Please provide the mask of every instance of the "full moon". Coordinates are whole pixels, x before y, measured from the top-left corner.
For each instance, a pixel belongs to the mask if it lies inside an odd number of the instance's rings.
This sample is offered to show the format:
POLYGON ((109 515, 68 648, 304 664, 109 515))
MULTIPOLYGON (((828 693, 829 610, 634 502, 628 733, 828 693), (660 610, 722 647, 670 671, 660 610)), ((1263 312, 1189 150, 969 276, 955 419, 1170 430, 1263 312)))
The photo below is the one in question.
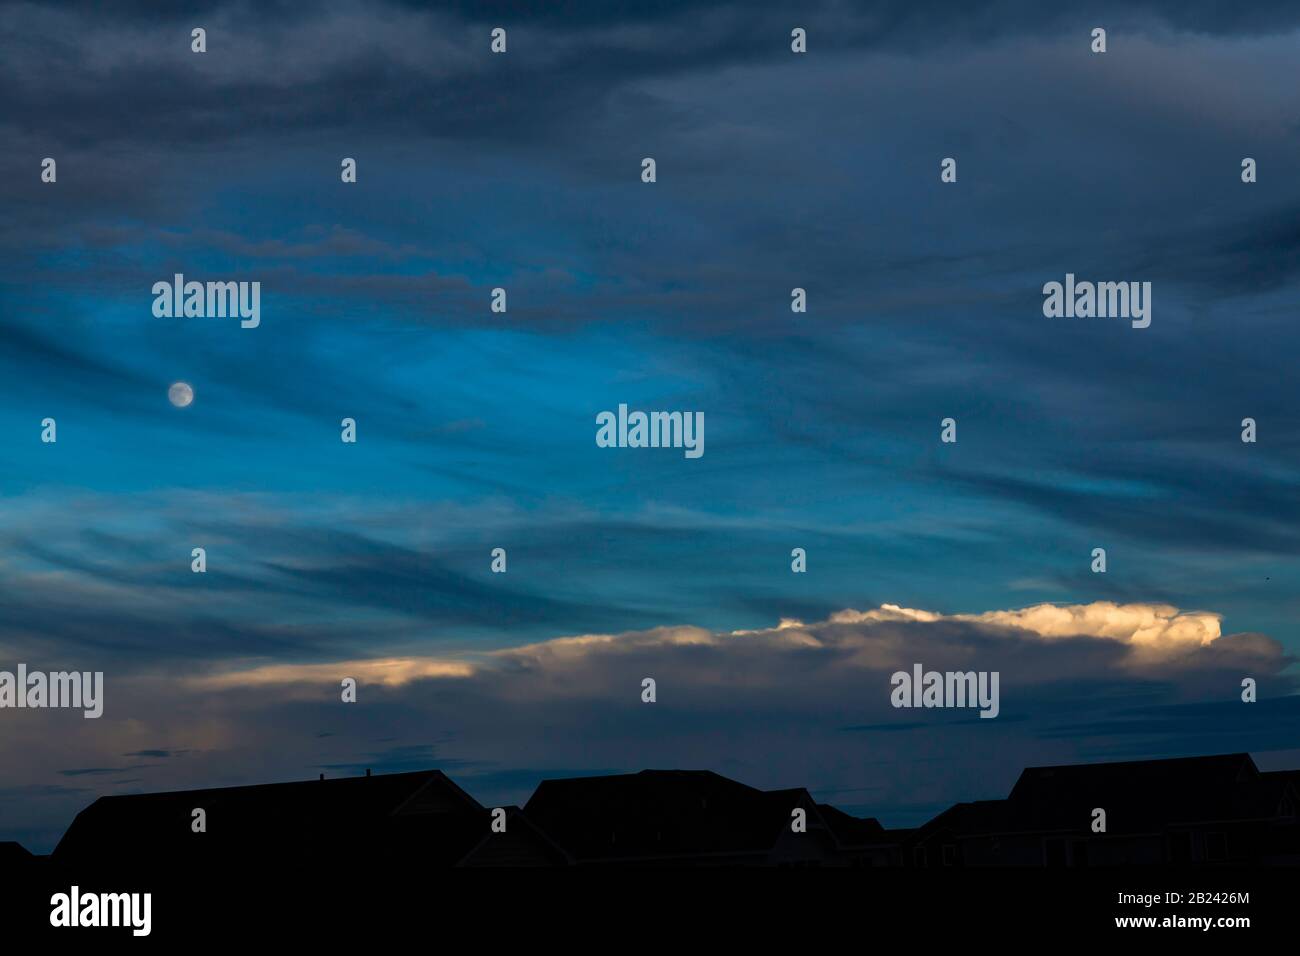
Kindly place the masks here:
POLYGON ((168 397, 170 401, 175 407, 182 408, 191 404, 194 397, 194 392, 192 387, 188 383, 182 382, 176 382, 170 386, 168 393, 168 397))

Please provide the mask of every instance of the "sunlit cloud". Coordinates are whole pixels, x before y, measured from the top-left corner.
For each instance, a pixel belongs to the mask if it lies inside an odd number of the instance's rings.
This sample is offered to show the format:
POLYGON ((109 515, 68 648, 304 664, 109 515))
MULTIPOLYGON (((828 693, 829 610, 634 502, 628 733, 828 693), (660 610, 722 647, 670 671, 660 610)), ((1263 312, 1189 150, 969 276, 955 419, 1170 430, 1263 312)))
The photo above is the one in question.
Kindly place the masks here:
POLYGON ((279 664, 225 671, 193 678, 188 681, 196 687, 215 690, 282 684, 338 682, 347 677, 356 679, 359 684, 398 686, 414 681, 438 678, 466 678, 474 673, 473 667, 465 662, 426 658, 387 658, 372 660, 362 660, 312 664, 279 664))
POLYGON ((767 650, 773 654, 820 649, 835 654, 843 666, 877 667, 916 656, 916 641, 931 630, 946 643, 960 643, 963 635, 979 638, 984 652, 988 652, 987 639, 1028 640, 1049 644, 1069 639, 1128 645, 1133 654, 1118 659, 1121 664, 1157 665, 1163 660, 1214 644, 1222 637, 1220 614, 1201 611, 1182 611, 1170 605, 1138 603, 1122 605, 1103 601, 1077 605, 1042 604, 1020 609, 954 615, 887 604, 865 611, 844 608, 822 621, 805 623, 788 617, 769 629, 717 632, 694 626, 665 627, 620 633, 565 636, 460 658, 407 656, 320 663, 230 667, 191 680, 196 686, 218 689, 279 684, 330 683, 352 676, 361 684, 395 687, 421 680, 470 677, 517 669, 564 669, 594 658, 624 655, 656 649, 711 648, 723 653, 767 650), (913 640, 900 642, 898 627, 906 628, 913 640))

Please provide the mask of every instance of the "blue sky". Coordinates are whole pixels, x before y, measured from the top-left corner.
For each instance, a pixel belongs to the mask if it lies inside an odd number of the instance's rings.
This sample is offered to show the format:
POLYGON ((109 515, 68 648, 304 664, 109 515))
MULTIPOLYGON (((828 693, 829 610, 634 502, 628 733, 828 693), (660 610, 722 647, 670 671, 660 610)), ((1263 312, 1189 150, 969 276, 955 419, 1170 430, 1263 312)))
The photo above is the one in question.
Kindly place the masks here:
POLYGON ((1024 4, 956 5, 923 18, 907 5, 660 5, 654 14, 581 3, 558 12, 371 2, 314 11, 234 3, 161 14, 145 6, 9 5, 0 42, 5 226, 0 264, 0 536, 0 665, 105 670, 109 698, 101 722, 7 711, 0 775, 0 834, 44 849, 95 794, 298 778, 328 768, 442 766, 484 800, 522 800, 540 775, 662 766, 710 767, 758 785, 807 785, 832 802, 903 825, 958 799, 1000 795, 1024 764, 1250 749, 1264 765, 1294 765, 1296 601, 1299 438, 1294 371, 1300 102, 1290 79, 1300 15, 1285 5, 1122 4, 1058 15, 1024 4), (1090 624, 1064 642, 983 613, 1096 602, 1214 616, 1222 637, 1155 660, 1090 624), (991 723, 889 711, 887 673, 926 649, 967 666, 1006 659, 1004 716, 991 723), (1067 274, 1154 283, 1152 324, 1043 318, 1041 287, 1067 274), (595 414, 619 406, 704 412, 706 454, 596 447, 595 414), (153 317, 151 285, 178 272, 194 279, 261 281, 263 322, 153 317), (333 671, 376 660, 473 662, 474 677, 377 681, 353 711, 340 711, 333 671), (891 605, 933 612, 944 619, 854 623, 873 654, 846 653, 835 612, 891 605), (610 636, 587 660, 517 648, 576 635, 610 636), (810 665, 773 630, 783 618, 803 621, 825 656, 810 665), (640 665, 672 675, 654 719, 638 708, 640 665), (1269 690, 1253 713, 1236 701, 1245 674, 1269 690), (168 385, 192 383, 194 405, 170 407, 168 385), (809 29, 809 54, 789 53, 791 27, 809 29), (509 29, 509 53, 488 52, 490 28, 509 29), (189 573, 193 546, 208 548, 208 574, 189 573), (1090 29, 1108 27, 1108 53, 1089 52, 1090 29), (491 548, 508 549, 508 574, 489 573, 491 548), (188 50, 194 25, 208 29, 208 54, 188 50), (958 443, 939 443, 940 419, 958 420, 958 443), (58 159, 58 183, 39 182, 42 157, 58 159), (808 550, 808 574, 790 573, 792 547, 808 550), (340 183, 342 157, 358 159, 358 183, 340 183), (958 158, 958 182, 939 183, 944 156, 958 158), (767 634, 729 657, 737 630, 767 634), (1240 182, 1242 157, 1258 159, 1259 182, 1240 182), (357 444, 338 441, 343 416, 357 419, 357 444), (494 286, 508 289, 508 313, 488 310, 494 286), (58 420, 57 445, 38 441, 44 417, 58 420), (1090 573, 1092 548, 1107 548, 1108 573, 1090 573), (808 289, 808 313, 790 313, 794 286, 808 289), (657 159, 658 182, 640 182, 642 157, 657 159), (1245 416, 1258 420, 1259 442, 1239 441, 1245 416))

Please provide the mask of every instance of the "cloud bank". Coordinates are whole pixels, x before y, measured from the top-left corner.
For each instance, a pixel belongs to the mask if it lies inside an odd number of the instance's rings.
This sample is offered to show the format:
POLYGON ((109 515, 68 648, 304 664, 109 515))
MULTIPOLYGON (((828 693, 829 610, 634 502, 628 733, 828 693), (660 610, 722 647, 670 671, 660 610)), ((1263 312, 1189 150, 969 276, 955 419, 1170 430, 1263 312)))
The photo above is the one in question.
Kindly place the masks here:
POLYGON ((819 622, 805 623, 788 617, 770 629, 717 632, 694 626, 663 627, 622 633, 567 636, 478 655, 468 650, 461 656, 383 658, 300 665, 274 664, 243 669, 221 669, 193 680, 198 686, 220 688, 254 685, 332 682, 351 676, 361 684, 395 686, 436 678, 510 679, 506 675, 535 677, 573 669, 589 669, 600 662, 657 652, 667 665, 677 651, 696 652, 706 649, 722 658, 758 663, 755 654, 764 653, 776 664, 771 679, 780 680, 782 655, 817 652, 837 666, 877 669, 908 663, 923 649, 939 654, 969 639, 991 655, 1042 642, 1101 642, 1103 670, 1109 667, 1158 667, 1163 664, 1222 666, 1231 661, 1262 663, 1281 658, 1280 644, 1262 635, 1238 634, 1222 638, 1220 613, 1184 611, 1169 605, 1099 601, 1080 605, 1040 604, 1020 609, 951 615, 888 604, 866 611, 844 609, 819 622), (1121 654, 1107 654, 1109 643, 1123 646, 1121 654))
POLYGON ((38 844, 53 841, 72 814, 99 793, 163 790, 439 765, 485 801, 520 802, 543 777, 655 767, 711 768, 758 786, 809 785, 820 797, 899 826, 917 821, 953 801, 1000 794, 1025 765, 1132 756, 1244 750, 1283 752, 1293 747, 1300 720, 1287 654, 1276 640, 1260 633, 1222 633, 1220 614, 1153 604, 1096 602, 953 615, 885 603, 869 610, 846 609, 812 622, 788 618, 767 629, 723 631, 691 626, 574 635, 488 650, 442 638, 439 653, 346 658, 297 664, 244 657, 211 662, 194 677, 136 671, 106 675, 106 709, 100 721, 60 720, 61 714, 15 712, 14 733, 0 742, 0 759, 15 777, 0 796, 15 832, 38 844), (1001 714, 992 721, 960 709, 898 710, 889 705, 890 673, 916 664, 936 670, 997 670, 1001 675, 1001 714), (1241 703, 1239 682, 1248 675, 1259 682, 1259 704, 1241 703), (354 677, 360 685, 356 704, 341 702, 340 679, 354 677), (657 703, 641 702, 641 681, 656 679, 657 703))

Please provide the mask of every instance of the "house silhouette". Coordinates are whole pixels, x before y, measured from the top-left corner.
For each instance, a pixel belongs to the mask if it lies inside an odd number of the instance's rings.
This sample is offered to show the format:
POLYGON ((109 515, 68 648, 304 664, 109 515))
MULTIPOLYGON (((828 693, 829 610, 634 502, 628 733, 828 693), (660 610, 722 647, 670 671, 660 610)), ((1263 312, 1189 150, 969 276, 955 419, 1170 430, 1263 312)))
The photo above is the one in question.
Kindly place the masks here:
POLYGON ((816 806, 822 819, 835 837, 839 850, 839 863, 852 866, 890 866, 898 860, 897 839, 894 833, 885 829, 876 819, 855 817, 829 804, 821 803, 816 806))
POLYGON ((102 797, 78 814, 51 856, 62 866, 128 865, 134 868, 162 866, 214 866, 258 859, 273 867, 279 859, 295 865, 419 857, 424 865, 451 866, 475 848, 489 830, 490 812, 439 770, 150 794, 102 797), (193 832, 194 810, 204 810, 207 832, 193 832))
POLYGON ((542 781, 524 807, 504 806, 495 815, 439 770, 100 798, 79 813, 50 857, 34 857, 16 843, 0 843, 0 879, 51 866, 60 874, 135 873, 329 867, 351 864, 393 864, 417 868, 557 866, 730 866, 1079 867, 1153 865, 1300 865, 1300 771, 1261 772, 1247 753, 1199 757, 1027 768, 1004 799, 957 803, 918 828, 890 829, 815 800, 806 788, 760 790, 707 770, 666 770, 542 781), (206 832, 194 832, 194 810, 205 811, 206 832), (1093 829, 1097 809, 1105 811, 1105 831, 1093 829))
POLYGON ((505 812, 505 831, 485 833, 475 846, 459 860, 458 865, 464 867, 518 867, 563 866, 571 864, 573 859, 516 806, 501 807, 505 812))
POLYGON ((1298 794, 1294 772, 1261 773, 1248 753, 1213 756, 1032 768, 1025 769, 1006 799, 958 803, 900 840, 902 864, 914 866, 1079 866, 1193 864, 1300 863, 1296 848, 1298 794), (1094 813, 1099 809, 1105 812, 1105 832, 1094 831, 1094 813))
MULTIPOLYGON (((575 863, 585 865, 773 865, 798 866, 843 864, 849 861, 835 829, 805 788, 762 791, 709 771, 647 770, 632 774, 542 781, 524 808, 524 814, 567 851, 575 863), (806 832, 794 832, 795 810, 803 810, 806 832)), ((836 811, 835 824, 854 847, 864 848, 884 832, 875 821, 860 821, 856 828, 846 821, 855 819, 836 811)))

